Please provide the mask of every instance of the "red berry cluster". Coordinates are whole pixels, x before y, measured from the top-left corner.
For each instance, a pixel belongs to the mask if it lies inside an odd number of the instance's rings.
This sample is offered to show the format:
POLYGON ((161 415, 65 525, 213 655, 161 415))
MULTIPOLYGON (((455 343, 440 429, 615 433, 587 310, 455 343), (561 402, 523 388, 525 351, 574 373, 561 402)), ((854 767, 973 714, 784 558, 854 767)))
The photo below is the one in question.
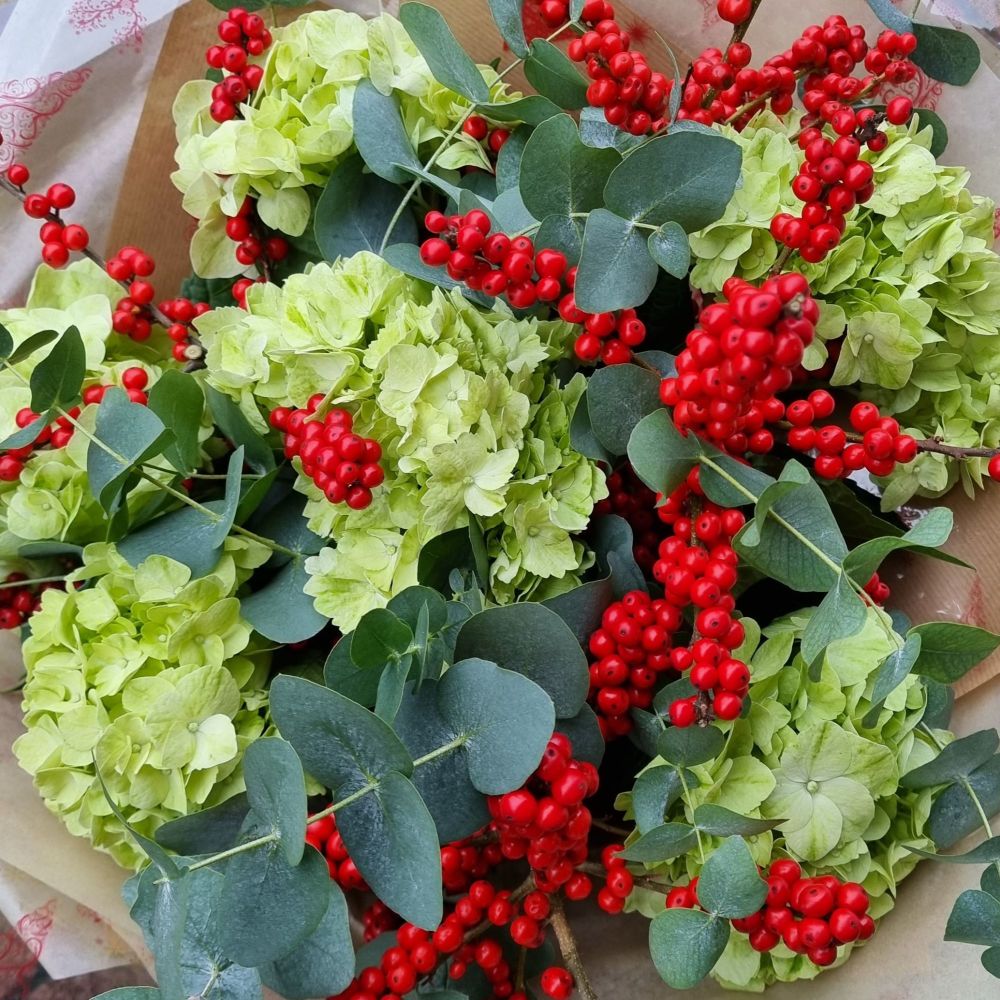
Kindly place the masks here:
POLYGON ((462 127, 463 132, 478 142, 482 143, 491 159, 495 159, 509 138, 511 133, 507 128, 493 125, 484 117, 473 114, 466 119, 462 127))
POLYGON ((112 316, 112 326, 115 331, 136 341, 145 341, 150 337, 155 320, 152 309, 155 292, 154 286, 144 279, 150 276, 156 268, 152 257, 133 246, 126 246, 106 262, 107 273, 117 281, 127 285, 128 293, 116 304, 112 316))
POLYGON ((363 938, 366 943, 386 932, 395 929, 400 926, 400 918, 382 902, 376 899, 368 906, 364 910, 362 914, 363 938))
POLYGON ((662 74, 651 69, 643 53, 631 50, 631 35, 616 21, 614 7, 605 0, 586 0, 579 19, 587 29, 582 36, 571 41, 566 52, 573 61, 584 64, 591 82, 587 90, 588 105, 603 109, 605 118, 609 123, 634 135, 643 135, 662 128, 672 82, 662 74))
MULTIPOLYGON (((41 606, 41 594, 50 589, 64 589, 65 585, 58 582, 48 582, 34 589, 29 585, 21 586, 9 586, 28 580, 27 575, 21 572, 11 572, 5 576, 3 582, 7 585, 0 590, 0 629, 7 630, 18 628, 41 606)), ((0 459, 1 465, 4 459, 0 459)))
POLYGON ((170 322, 166 332, 173 343, 172 353, 175 360, 182 363, 199 360, 204 354, 204 350, 197 338, 192 326, 194 320, 212 309, 208 303, 194 303, 185 297, 160 302, 159 309, 170 322))
POLYGON ((813 341, 819 311, 803 275, 789 272, 767 280, 760 289, 734 276, 723 286, 723 300, 706 307, 699 316, 699 326, 687 335, 686 346, 676 360, 677 376, 663 379, 660 395, 665 405, 673 408, 674 424, 684 433, 690 430, 734 455, 768 453, 773 446, 774 436, 764 425, 781 419, 785 406, 775 395, 789 388, 807 346, 813 341))
POLYGON ((601 626, 588 638, 591 657, 589 699, 596 709, 602 733, 606 741, 625 735, 632 729, 631 708, 647 709, 653 701, 653 690, 663 673, 672 669, 670 647, 673 635, 683 624, 682 608, 666 599, 651 599, 644 591, 631 591, 605 609, 601 626))
POLYGON ((610 844, 603 849, 601 855, 601 863, 606 872, 605 879, 605 887, 599 891, 597 898, 598 904, 603 911, 613 915, 623 911, 626 900, 634 886, 634 879, 624 860, 618 856, 624 849, 623 844, 610 844))
POLYGON ((834 480, 863 469, 876 476, 888 476, 893 472, 897 463, 909 463, 918 455, 919 443, 912 436, 901 433, 899 423, 894 418, 882 415, 875 403, 859 402, 851 410, 849 420, 854 433, 850 434, 835 423, 814 427, 816 420, 828 418, 834 411, 834 398, 825 390, 816 390, 806 399, 797 400, 787 405, 785 417, 792 426, 788 433, 788 444, 792 449, 802 452, 817 452, 813 461, 814 472, 821 478, 834 480))
POLYGON ((498 843, 493 840, 483 844, 480 838, 473 836, 444 846, 441 850, 442 880, 447 893, 461 893, 467 891, 473 882, 483 878, 504 860, 498 843))
POLYGON ((344 890, 368 891, 367 885, 349 854, 337 827, 334 815, 328 815, 307 825, 306 841, 326 856, 331 877, 344 890))
POLYGON ((662 527, 655 514, 656 495, 636 476, 631 466, 627 463, 607 477, 609 496, 595 506, 594 518, 613 514, 621 517, 629 523, 633 533, 633 555, 638 565, 647 575, 651 573, 658 547, 663 536, 662 527))
MULTIPOLYGON (((75 430, 74 420, 80 416, 81 408, 77 406, 67 411, 66 416, 60 416, 50 425, 42 426, 32 443, 18 448, 5 450, 0 456, 0 482, 14 482, 19 480, 27 460, 39 449, 47 445, 52 450, 64 448, 73 437, 75 430)), ((147 396, 143 390, 148 382, 148 374, 143 368, 131 367, 123 372, 121 380, 122 386, 132 401, 143 405, 147 404, 147 396)), ((100 403, 109 385, 94 385, 83 389, 83 404, 100 403)), ((26 406, 16 413, 15 422, 19 428, 26 428, 39 419, 40 415, 26 406)))
POLYGON ((576 274, 561 251, 537 248, 527 235, 511 238, 501 232, 491 233, 492 224, 485 212, 474 210, 464 215, 446 216, 436 210, 426 214, 425 225, 432 236, 421 244, 420 257, 426 265, 446 268, 449 276, 491 296, 503 296, 513 308, 526 309, 540 303, 558 303, 559 314, 566 322, 583 325, 585 331, 576 339, 575 352, 582 361, 593 362, 600 358, 606 364, 627 363, 631 357, 631 350, 644 342, 646 327, 631 308, 612 313, 587 314, 577 307, 572 292, 576 274))
POLYGON ((313 417, 324 398, 323 394, 317 394, 310 398, 305 409, 277 408, 270 413, 270 425, 283 432, 284 453, 287 458, 299 457, 304 474, 311 478, 332 504, 346 502, 351 509, 362 510, 372 503, 372 490, 384 481, 384 471, 379 463, 383 452, 378 442, 352 433, 353 418, 347 410, 333 408, 321 418, 313 417))
POLYGON ((879 575, 876 571, 864 586, 863 589, 875 604, 882 605, 887 601, 891 594, 890 587, 880 579, 879 575))
POLYGON ((489 799, 488 803, 493 820, 490 829, 498 834, 501 852, 507 860, 526 859, 532 871, 536 887, 544 893, 552 893, 563 887, 569 892, 569 883, 576 878, 580 894, 575 893, 569 898, 584 898, 590 892, 590 882, 577 879, 576 867, 587 859, 591 814, 583 802, 598 790, 598 772, 589 762, 573 760, 571 742, 563 734, 555 733, 550 740, 537 770, 523 788, 489 799))
POLYGON ((210 115, 219 124, 232 119, 237 115, 237 106, 261 85, 264 71, 261 65, 249 63, 249 59, 263 54, 272 43, 272 36, 260 14, 246 12, 244 8, 234 6, 220 22, 217 29, 222 45, 213 45, 206 51, 206 60, 210 68, 231 73, 213 88, 210 115))
MULTIPOLYGON (((288 242, 282 235, 260 236, 262 224, 256 214, 254 198, 246 197, 237 215, 227 220, 225 228, 228 237, 238 245, 234 255, 239 263, 245 266, 253 265, 262 259, 272 263, 278 263, 286 258, 290 249, 288 242)), ((249 288, 250 279, 243 279, 249 288)), ((238 301, 245 296, 236 295, 238 301)))
MULTIPOLYGON (((55 183, 49 187, 45 193, 31 193, 24 195, 23 210, 30 218, 46 220, 40 228, 39 234, 42 245, 42 258, 45 263, 55 268, 63 267, 68 261, 70 253, 84 251, 89 243, 89 233, 83 226, 75 224, 65 224, 60 217, 60 212, 71 207, 75 203, 76 193, 71 186, 61 183, 55 183)), ((13 163, 7 169, 6 178, 23 193, 24 187, 30 180, 30 173, 27 167, 20 163, 13 163)))
POLYGON ((683 727, 716 719, 729 720, 739 717, 751 678, 748 666, 731 654, 743 642, 746 633, 742 624, 731 616, 736 606, 731 592, 738 579, 738 558, 730 542, 746 522, 740 510, 722 508, 704 497, 697 466, 657 510, 664 522, 672 526, 673 534, 662 542, 653 575, 664 587, 665 599, 678 609, 691 607, 694 613, 694 630, 689 645, 676 645, 669 651, 671 666, 679 672, 690 671, 689 678, 699 693, 673 702, 668 709, 673 725, 683 727))
POLYGON ((774 860, 765 876, 768 886, 767 900, 761 910, 747 917, 732 920, 733 929, 748 934, 751 947, 758 952, 769 952, 782 940, 793 953, 804 954, 817 966, 829 966, 836 960, 838 946, 871 937, 875 930, 874 919, 868 914, 869 898, 863 887, 857 883, 841 882, 834 874, 803 879, 800 866, 792 859, 774 860))

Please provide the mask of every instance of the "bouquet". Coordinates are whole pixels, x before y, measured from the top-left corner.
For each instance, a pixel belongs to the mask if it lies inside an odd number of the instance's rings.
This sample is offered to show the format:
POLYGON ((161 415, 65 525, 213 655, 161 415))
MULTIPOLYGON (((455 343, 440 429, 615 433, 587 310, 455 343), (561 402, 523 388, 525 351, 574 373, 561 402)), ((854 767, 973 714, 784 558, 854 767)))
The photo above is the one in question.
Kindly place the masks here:
POLYGON ((223 9, 205 73, 176 95, 176 188, 194 220, 190 277, 172 298, 154 284, 155 248, 122 247, 106 260, 94 252, 68 183, 40 188, 19 161, 0 180, 40 227, 42 261, 25 306, 0 312, 1 627, 23 631, 25 731, 13 748, 51 812, 133 873, 122 890, 154 956, 157 986, 112 991, 117 1000, 255 1000, 266 987, 291 1000, 596 998, 568 918, 568 902, 648 917, 650 961, 670 988, 692 989, 708 975, 735 991, 812 979, 877 941, 903 880, 923 858, 984 865, 981 886, 954 901, 946 937, 984 946, 983 966, 1000 977, 1000 850, 989 817, 1000 810, 1000 735, 950 733, 951 685, 995 650, 1000 637, 967 623, 910 621, 894 604, 883 562, 902 550, 946 562, 952 511, 925 503, 960 485, 970 496, 1000 478, 1000 260, 992 249, 993 204, 969 192, 967 171, 939 165, 944 123, 891 90, 922 72, 956 85, 972 79, 979 50, 961 31, 915 22, 884 0, 868 0, 886 28, 874 38, 835 12, 762 60, 744 39, 763 0, 717 0, 732 41, 683 65, 653 66, 607 0, 489 0, 505 49, 490 66, 473 62, 436 8, 415 1, 368 21, 337 9, 306 13, 279 27, 273 3, 223 9), (976 830, 986 837, 962 854, 952 849, 976 830))

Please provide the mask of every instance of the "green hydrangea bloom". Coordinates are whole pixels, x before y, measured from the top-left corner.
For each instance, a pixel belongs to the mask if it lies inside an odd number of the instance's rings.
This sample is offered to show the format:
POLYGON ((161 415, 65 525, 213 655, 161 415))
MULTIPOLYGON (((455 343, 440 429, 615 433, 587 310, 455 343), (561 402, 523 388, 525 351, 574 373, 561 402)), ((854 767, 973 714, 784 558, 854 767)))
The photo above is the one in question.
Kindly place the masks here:
MULTIPOLYGON (((119 384, 125 369, 139 365, 147 372, 150 388, 157 382, 170 355, 170 342, 158 328, 148 341, 139 343, 112 331, 112 309, 122 296, 122 287, 87 258, 58 271, 43 265, 36 272, 25 307, 0 311, 0 322, 9 332, 16 347, 38 332, 50 330, 61 333, 73 325, 79 330, 86 352, 85 386, 119 384)), ((107 527, 104 514, 89 488, 86 472, 88 438, 78 430, 64 449, 39 448, 27 461, 19 481, 0 483, 0 557, 13 557, 24 541, 57 540, 80 545, 103 538, 107 527)), ((30 405, 31 393, 27 383, 32 370, 53 348, 46 346, 0 375, 0 439, 17 431, 16 412, 30 405)), ((158 496, 157 484, 142 480, 127 498, 130 511, 136 516, 158 496)), ((78 421, 87 430, 93 430, 98 406, 83 405, 78 421)), ((202 439, 209 437, 212 426, 207 410, 203 415, 202 439)), ((172 477, 165 471, 161 477, 165 483, 172 477)), ((159 458, 157 464, 167 467, 166 459, 159 458)))
POLYGON ((380 441, 386 477, 369 508, 357 512, 330 504, 310 480, 301 475, 296 485, 308 498, 305 512, 312 530, 336 543, 307 562, 317 609, 346 631, 353 628, 363 614, 417 581, 417 558, 426 541, 478 518, 486 534, 493 598, 502 603, 528 598, 543 599, 576 585, 593 556, 575 536, 586 527, 595 503, 606 495, 604 475, 570 445, 569 425, 586 383, 580 374, 564 384, 555 374, 555 362, 567 355, 573 329, 562 321, 517 320, 502 306, 487 314, 457 292, 447 293, 402 275, 373 254, 364 253, 290 277, 283 288, 257 285, 248 292, 247 310, 219 309, 197 320, 206 355, 208 383, 234 398, 253 425, 264 430, 267 412, 278 405, 302 407, 314 393, 326 393, 334 405, 350 409, 357 432, 380 441))
MULTIPOLYGON (((918 437, 940 436, 968 446, 997 446, 1000 394, 1000 259, 993 249, 993 202, 968 193, 969 171, 937 164, 929 150, 930 131, 914 123, 908 128, 892 128, 886 150, 862 155, 874 166, 875 195, 848 215, 843 241, 823 262, 802 267, 821 303, 822 319, 817 340, 808 350, 804 364, 813 371, 827 362, 829 341, 839 340, 839 357, 831 380, 834 385, 852 386, 895 416, 918 437)), ((718 293, 726 279, 734 274, 759 281, 775 261, 779 250, 767 227, 775 213, 800 211, 790 186, 803 154, 787 138, 800 127, 795 115, 786 121, 762 113, 741 133, 728 133, 744 150, 742 184, 721 219, 690 239, 696 260, 691 279, 703 292, 718 293)), ((915 494, 939 496, 960 481, 970 495, 983 478, 986 460, 947 464, 933 455, 913 465, 900 466, 883 486, 887 489, 886 505, 899 506, 915 494)))
MULTIPOLYGON (((842 879, 863 883, 872 901, 870 913, 878 919, 893 908, 897 885, 920 860, 902 844, 934 849, 925 829, 935 790, 908 791, 899 787, 900 776, 933 759, 939 751, 917 728, 926 708, 926 691, 920 678, 910 674, 869 720, 876 668, 892 648, 878 610, 873 609, 859 634, 829 644, 821 659, 819 680, 811 680, 797 645, 813 611, 809 609, 778 620, 762 632, 746 618, 747 640, 737 653, 751 664, 750 712, 729 725, 725 752, 717 759, 692 768, 688 795, 670 808, 666 821, 691 822, 694 807, 713 802, 744 816, 781 819, 776 829, 747 839, 756 862, 766 866, 776 849, 798 860, 808 875, 832 872, 842 879)), ((782 945, 763 955, 750 948, 746 935, 734 933, 711 975, 727 988, 759 993, 775 982, 815 978, 822 970, 782 945)), ((701 855, 696 850, 671 862, 647 866, 676 883, 685 882, 701 873, 701 855)), ((639 889, 634 892, 628 905, 651 917, 662 911, 662 895, 639 889)), ((617 805, 631 816, 632 792, 621 795, 617 805)), ((702 834, 706 855, 723 841, 702 834)), ((935 733, 941 743, 952 739, 949 733, 935 733)), ((842 948, 837 965, 849 955, 849 946, 842 948)), ((648 768, 666 763, 655 757, 648 768)))
MULTIPOLYGON (((200 221, 190 249, 195 272, 205 278, 233 277, 245 269, 235 258, 235 244, 225 235, 226 218, 234 216, 247 195, 254 196, 263 223, 294 238, 306 233, 316 196, 336 166, 355 149, 351 107, 358 82, 369 78, 381 93, 395 96, 412 145, 425 160, 469 110, 469 102, 435 81, 427 65, 398 20, 386 14, 367 21, 356 14, 335 9, 309 13, 274 31, 274 43, 267 58, 263 83, 252 104, 244 105, 239 118, 218 125, 209 115, 213 82, 205 80, 190 81, 181 88, 173 107, 177 144, 174 183, 182 193, 184 210, 200 221)), ((492 170, 481 144, 460 133, 437 158, 438 167, 454 170, 470 166, 492 170)), ((503 85, 489 66, 480 68, 495 102, 508 99, 503 85)))
POLYGON ((31 774, 46 804, 76 836, 85 836, 125 867, 139 868, 146 860, 109 808, 96 774, 95 761, 116 805, 139 832, 150 837, 162 823, 221 802, 244 789, 239 763, 246 747, 268 729, 266 690, 270 660, 264 644, 241 617, 236 591, 271 553, 262 545, 230 537, 213 572, 194 581, 186 567, 164 556, 153 556, 134 569, 107 543, 90 544, 84 551, 83 564, 71 577, 68 591, 46 590, 23 649, 27 678, 22 694, 26 731, 13 745, 20 765, 31 774))

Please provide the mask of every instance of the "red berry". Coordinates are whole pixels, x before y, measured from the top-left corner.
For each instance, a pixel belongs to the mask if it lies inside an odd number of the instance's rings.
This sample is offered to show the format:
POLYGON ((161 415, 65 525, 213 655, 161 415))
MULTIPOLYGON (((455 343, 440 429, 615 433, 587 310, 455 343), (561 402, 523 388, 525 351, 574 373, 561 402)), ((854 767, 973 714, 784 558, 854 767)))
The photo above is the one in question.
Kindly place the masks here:
POLYGON ((572 994, 575 985, 573 977, 564 967, 549 967, 541 974, 540 985, 543 993, 553 1000, 569 1000, 572 994))
POLYGON ((7 170, 7 177, 10 182, 18 187, 23 187, 30 179, 30 173, 27 167, 22 164, 14 163, 9 166, 7 170))
POLYGON ((70 207, 74 204, 76 197, 74 189, 67 184, 57 183, 50 186, 46 195, 52 206, 56 209, 65 209, 70 207))
POLYGON ((752 8, 752 4, 751 0, 718 0, 717 10, 719 15, 723 20, 736 25, 742 24, 750 15, 752 8))
POLYGON ((34 218, 45 218, 52 210, 52 206, 47 197, 41 194, 30 194, 26 196, 23 205, 23 209, 28 216, 34 218))

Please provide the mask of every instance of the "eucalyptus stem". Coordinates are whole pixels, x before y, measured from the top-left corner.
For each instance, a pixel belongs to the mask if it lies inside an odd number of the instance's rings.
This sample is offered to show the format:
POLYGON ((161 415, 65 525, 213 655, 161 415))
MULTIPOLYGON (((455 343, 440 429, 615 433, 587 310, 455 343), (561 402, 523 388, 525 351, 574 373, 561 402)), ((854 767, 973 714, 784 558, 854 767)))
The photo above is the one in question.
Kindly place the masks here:
POLYGON ((62 582, 67 579, 67 575, 61 575, 57 576, 52 576, 0 583, 0 590, 28 587, 35 585, 56 582, 62 582))
POLYGON ((682 796, 685 804, 691 808, 692 812, 692 824, 695 834, 701 863, 704 864, 705 858, 704 847, 699 826, 693 819, 694 807, 690 801, 690 793, 683 767, 675 768, 682 787, 682 796))
POLYGON ((592 818, 591 823, 592 827, 603 831, 612 835, 623 839, 629 836, 629 831, 625 829, 603 821, 596 818, 592 818))
MULTIPOLYGON (((391 235, 407 206, 416 194, 424 179, 417 177, 410 185, 389 222, 379 248, 380 255, 385 250, 391 235)), ((473 103, 451 130, 446 134, 423 167, 424 172, 429 171, 446 149, 451 141, 461 130, 467 120, 476 112, 479 104, 473 103)), ((497 74, 497 81, 502 80, 525 61, 520 57, 497 74)), ((551 41, 577 23, 570 19, 544 40, 551 41)))
POLYGON ((567 967, 573 976, 577 987, 584 1000, 598 1000, 598 996, 591 983, 582 962, 578 946, 567 919, 561 897, 553 895, 551 921, 559 946, 560 951, 567 967))

